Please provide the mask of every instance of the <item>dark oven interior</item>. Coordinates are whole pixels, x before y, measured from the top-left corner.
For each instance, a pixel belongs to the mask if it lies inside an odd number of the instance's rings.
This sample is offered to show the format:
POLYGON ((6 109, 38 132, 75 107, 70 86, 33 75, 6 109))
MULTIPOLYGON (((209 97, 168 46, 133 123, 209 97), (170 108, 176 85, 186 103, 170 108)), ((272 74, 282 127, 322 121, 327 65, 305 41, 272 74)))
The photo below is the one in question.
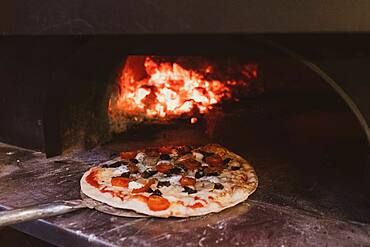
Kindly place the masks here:
MULTIPOLYGON (((348 235, 345 240, 366 243, 370 212, 370 170, 368 162, 369 144, 365 129, 347 98, 342 97, 335 82, 330 81, 323 71, 309 65, 303 58, 261 37, 239 36, 148 36, 27 37, 13 37, 2 40, 3 65, 6 69, 3 75, 2 114, 0 137, 3 142, 45 153, 53 163, 53 169, 68 166, 79 166, 73 162, 83 163, 82 167, 113 157, 121 151, 145 147, 175 144, 198 145, 209 143, 219 143, 244 156, 255 168, 260 180, 258 190, 251 196, 251 205, 257 207, 271 206, 281 215, 288 209, 292 209, 295 215, 308 214, 310 218, 294 223, 284 216, 289 224, 298 224, 305 240, 321 234, 315 241, 342 241, 342 232, 325 223, 326 234, 315 228, 316 220, 321 217, 339 224, 353 222, 364 228, 354 230, 347 226, 341 226, 348 235), (150 80, 158 80, 154 71, 161 71, 164 82, 160 85, 150 84, 150 80), (187 90, 184 82, 197 83, 187 90), (162 100, 153 96, 155 92, 163 96, 162 100)), ((257 224, 249 237, 238 237, 242 243, 263 243, 271 238, 278 242, 278 216, 264 216, 271 220, 257 224), (270 233, 270 237, 263 235, 265 224, 277 225, 270 233)), ((298 233, 290 228, 283 230, 289 244, 299 241, 298 233)), ((1 176, 6 178, 25 179, 3 169, 1 176)), ((8 164, 16 164, 15 160, 26 163, 29 156, 9 159, 8 164)), ((167 231, 176 236, 174 231, 164 228, 150 236, 154 237, 167 231)), ((181 232, 188 222, 179 220, 177 230, 181 232)), ((195 224, 194 228, 197 233, 205 227, 195 224)), ((9 152, 8 147, 3 147, 4 155, 9 152)), ((214 238, 205 240, 211 245, 214 238)), ((230 209, 230 215, 238 214, 230 209)), ((51 173, 45 164, 46 173, 51 173)), ((113 239, 111 243, 120 243, 113 239)))

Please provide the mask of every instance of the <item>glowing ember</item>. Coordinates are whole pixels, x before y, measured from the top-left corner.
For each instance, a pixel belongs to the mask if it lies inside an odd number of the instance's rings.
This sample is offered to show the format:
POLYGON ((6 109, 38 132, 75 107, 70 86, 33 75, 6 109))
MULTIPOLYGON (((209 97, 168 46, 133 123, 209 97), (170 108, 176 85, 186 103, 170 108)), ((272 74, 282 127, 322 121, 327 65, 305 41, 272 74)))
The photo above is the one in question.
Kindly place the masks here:
POLYGON ((194 117, 193 116, 190 120, 191 123, 194 124, 198 121, 198 119, 194 117))
MULTIPOLYGON (((199 120, 193 116, 206 113, 223 100, 232 98, 232 87, 241 82, 229 80, 225 81, 206 79, 204 75, 196 71, 184 68, 180 65, 176 63, 164 62, 155 62, 151 57, 146 57, 144 63, 145 75, 140 78, 136 78, 132 70, 124 69, 122 72, 119 83, 120 90, 118 95, 113 100, 111 99, 109 106, 109 113, 112 114, 112 111, 118 111, 126 116, 133 117, 138 120, 147 119, 169 119, 185 115, 191 117, 191 123, 195 123, 199 120)), ((213 72, 213 66, 207 66, 204 70, 205 75, 213 72)))

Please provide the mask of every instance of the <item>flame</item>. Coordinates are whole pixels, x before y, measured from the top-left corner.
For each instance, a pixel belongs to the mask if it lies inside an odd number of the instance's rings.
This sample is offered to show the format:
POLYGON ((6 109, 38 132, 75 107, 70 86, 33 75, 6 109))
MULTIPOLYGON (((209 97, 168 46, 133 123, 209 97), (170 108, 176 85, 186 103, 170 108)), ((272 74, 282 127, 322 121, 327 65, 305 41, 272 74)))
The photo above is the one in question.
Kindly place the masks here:
MULTIPOLYGON (((227 80, 225 81, 206 79, 204 75, 194 70, 186 69, 177 63, 163 62, 156 62, 150 57, 146 57, 144 64, 145 71, 147 76, 139 79, 135 78, 132 71, 123 69, 119 82, 120 91, 117 99, 109 104, 110 113, 115 110, 122 112, 124 115, 136 118, 157 119, 167 119, 187 115, 192 119, 190 123, 195 123, 198 119, 193 117, 195 115, 204 114, 213 109, 215 105, 219 103, 223 100, 232 98, 232 91, 231 87, 238 84, 238 81, 227 80)), ((214 69, 212 66, 207 66, 204 71, 204 74, 212 73, 214 69)))

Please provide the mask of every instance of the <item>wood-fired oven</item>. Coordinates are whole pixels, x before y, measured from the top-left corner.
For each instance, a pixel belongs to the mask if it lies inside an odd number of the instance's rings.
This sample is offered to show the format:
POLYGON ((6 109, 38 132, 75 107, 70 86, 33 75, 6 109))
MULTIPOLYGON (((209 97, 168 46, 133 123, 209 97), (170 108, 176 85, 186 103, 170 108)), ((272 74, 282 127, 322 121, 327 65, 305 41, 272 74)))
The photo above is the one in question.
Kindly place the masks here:
MULTIPOLYGON (((252 245, 261 246, 365 246, 370 244, 370 182, 369 149, 370 90, 368 69, 370 65, 369 34, 327 34, 258 34, 249 32, 213 34, 125 34, 118 30, 119 34, 111 35, 9 36, 0 37, 0 206, 3 210, 80 197, 79 180, 85 170, 93 165, 119 155, 119 151, 176 144, 197 145, 208 143, 219 143, 246 157, 255 168, 260 180, 258 189, 247 202, 217 214, 185 219, 128 219, 103 214, 86 208, 69 214, 12 225, 14 229, 53 244, 62 246, 169 245, 194 246, 248 246, 252 245)), ((51 29, 60 34, 66 29, 57 29, 51 29)))

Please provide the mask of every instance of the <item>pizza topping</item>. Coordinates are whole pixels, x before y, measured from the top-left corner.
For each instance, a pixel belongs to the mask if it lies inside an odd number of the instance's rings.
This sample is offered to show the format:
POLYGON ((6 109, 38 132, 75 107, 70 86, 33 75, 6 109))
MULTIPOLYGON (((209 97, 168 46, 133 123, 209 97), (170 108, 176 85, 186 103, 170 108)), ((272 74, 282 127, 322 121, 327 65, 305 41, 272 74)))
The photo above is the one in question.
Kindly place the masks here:
POLYGON ((214 189, 221 190, 225 187, 220 183, 215 183, 214 185, 214 189))
POLYGON ((182 169, 180 167, 174 166, 176 167, 171 168, 169 171, 170 174, 181 174, 182 173, 182 169))
POLYGON ((207 176, 200 178, 199 181, 208 181, 214 183, 219 183, 220 181, 221 180, 217 177, 215 176, 207 176))
POLYGON ((197 190, 191 188, 186 186, 182 187, 185 189, 181 192, 187 192, 185 193, 192 194, 197 193, 197 190))
POLYGON ((128 167, 129 172, 132 173, 136 173, 140 170, 139 169, 136 165, 132 164, 129 164, 128 167))
POLYGON ((150 170, 148 169, 146 170, 140 175, 144 178, 148 178, 156 174, 158 172, 154 170, 150 170))
POLYGON ((205 175, 208 176, 219 176, 223 169, 221 168, 223 167, 208 167, 204 169, 205 175))
POLYGON ((195 182, 196 182, 194 178, 186 177, 182 177, 180 180, 180 184, 183 186, 194 186, 195 182))
POLYGON ((171 160, 171 158, 169 154, 163 153, 161 154, 160 155, 160 160, 171 160))
POLYGON ((158 189, 155 190, 151 192, 153 193, 150 195, 154 195, 161 196, 162 194, 162 192, 158 189))
POLYGON ((96 171, 92 171, 88 176, 87 175, 85 179, 87 183, 88 183, 92 186, 98 188, 99 188, 100 185, 99 184, 96 178, 97 172, 97 170, 94 170, 96 171))
POLYGON ((116 168, 128 163, 120 161, 118 161, 110 164, 104 164, 109 168, 116 168))
POLYGON ((226 165, 231 161, 231 158, 227 158, 223 160, 223 164, 226 165))
POLYGON ((185 172, 189 170, 184 166, 186 165, 184 165, 180 163, 181 164, 177 164, 176 166, 184 171, 185 172))
POLYGON ((146 155, 142 152, 141 152, 137 153, 137 154, 134 158, 141 163, 144 161, 146 155))
POLYGON ((203 155, 203 159, 204 159, 209 156, 210 156, 214 154, 209 152, 203 151, 198 151, 203 155))
POLYGON ((130 180, 129 178, 119 177, 115 177, 111 179, 111 182, 112 186, 122 187, 124 188, 128 188, 128 187, 130 180))
POLYGON ((171 185, 170 181, 159 181, 157 185, 157 187, 163 187, 164 186, 169 187, 171 185))
POLYGON ((197 169, 201 166, 201 163, 193 159, 190 159, 186 160, 180 163, 182 164, 189 170, 193 171, 197 169))
POLYGON ((169 178, 170 183, 173 184, 178 184, 180 180, 182 177, 183 176, 177 175, 175 176, 171 176, 173 177, 169 178))
POLYGON ((131 181, 130 183, 129 181, 128 188, 131 189, 138 189, 143 187, 145 185, 135 182, 136 181, 131 181))
POLYGON ((157 195, 150 195, 147 204, 150 210, 154 211, 158 211, 165 210, 170 207, 170 203, 167 199, 157 195))
POLYGON ((131 161, 131 162, 135 164, 138 164, 140 162, 135 158, 133 158, 129 160, 131 161))
POLYGON ((195 157, 191 154, 186 154, 178 158, 175 162, 176 163, 181 164, 183 162, 194 158, 195 157))
POLYGON ((151 179, 142 187, 137 189, 133 189, 132 192, 133 193, 138 193, 147 192, 150 188, 151 185, 155 183, 155 179, 151 179))
POLYGON ((172 147, 168 147, 164 146, 159 148, 159 152, 163 154, 171 154, 172 152, 172 147))
POLYGON ((239 166, 233 166, 230 168, 234 171, 236 171, 240 169, 242 168, 239 166))
POLYGON ((187 146, 179 146, 178 148, 177 146, 177 151, 179 155, 182 155, 187 154, 191 152, 191 147, 187 146))
POLYGON ((199 202, 194 203, 196 204, 190 205, 187 207, 194 208, 200 208, 205 206, 201 203, 199 202))
POLYGON ((218 176, 221 175, 217 172, 207 172, 206 175, 209 176, 218 176))
POLYGON ((173 167, 174 169, 174 165, 168 162, 166 162, 160 161, 156 166, 156 170, 159 172, 164 173, 168 173, 173 167))
POLYGON ((200 178, 204 176, 204 171, 200 170, 195 173, 195 178, 200 178))
POLYGON ((120 155, 121 159, 129 160, 130 159, 135 158, 135 157, 137 153, 136 151, 130 151, 126 152, 121 152, 120 155))
POLYGON ((140 163, 136 164, 137 168, 138 166, 139 172, 143 173, 147 168, 147 166, 143 165, 145 164, 140 163))
POLYGON ((205 162, 211 166, 219 166, 223 164, 223 160, 222 159, 219 155, 215 154, 213 155, 208 156, 205 158, 205 162))
POLYGON ((121 174, 120 177, 127 178, 129 178, 131 173, 129 172, 125 172, 121 174))
POLYGON ((203 160, 204 155, 201 153, 197 152, 193 152, 193 156, 194 156, 196 160, 201 161, 203 160))
POLYGON ((151 157, 157 157, 159 156, 159 152, 158 148, 146 148, 145 151, 145 155, 151 157))

